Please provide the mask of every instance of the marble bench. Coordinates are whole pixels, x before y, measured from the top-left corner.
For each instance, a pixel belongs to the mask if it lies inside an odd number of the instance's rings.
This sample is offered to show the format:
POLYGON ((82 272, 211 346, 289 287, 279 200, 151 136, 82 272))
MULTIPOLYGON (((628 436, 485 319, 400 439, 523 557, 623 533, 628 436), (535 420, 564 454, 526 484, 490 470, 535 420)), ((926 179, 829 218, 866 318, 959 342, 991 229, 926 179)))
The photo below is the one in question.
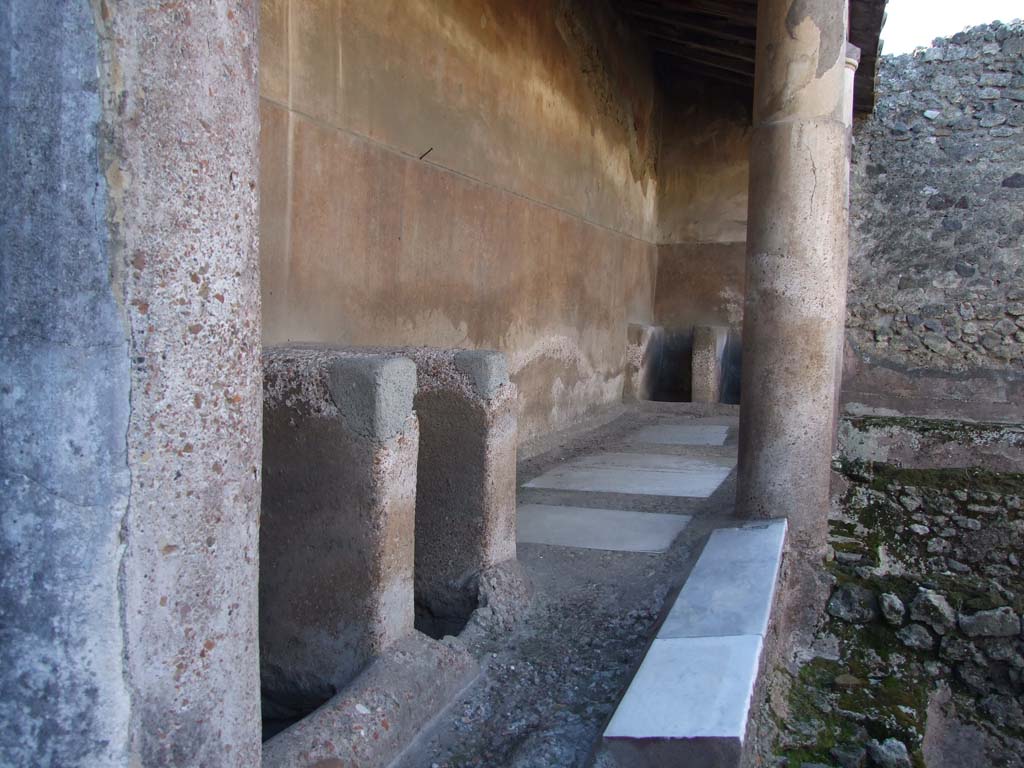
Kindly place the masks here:
POLYGON ((759 667, 764 636, 767 631, 787 526, 785 520, 749 522, 739 527, 718 529, 712 534, 604 732, 604 744, 620 768, 692 765, 710 768, 739 765, 750 706, 759 667))

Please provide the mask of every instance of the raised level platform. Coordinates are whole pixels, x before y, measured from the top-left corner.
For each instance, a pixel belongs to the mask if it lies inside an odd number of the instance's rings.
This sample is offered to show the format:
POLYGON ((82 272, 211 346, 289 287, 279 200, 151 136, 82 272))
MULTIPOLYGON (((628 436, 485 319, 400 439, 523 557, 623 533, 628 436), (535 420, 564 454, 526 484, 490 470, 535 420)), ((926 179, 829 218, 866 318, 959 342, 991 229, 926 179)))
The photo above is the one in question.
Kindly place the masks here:
POLYGON ((787 525, 785 520, 746 523, 740 527, 714 531, 604 733, 604 742, 621 768, 690 765, 708 768, 739 765, 748 718, 781 560, 787 525))

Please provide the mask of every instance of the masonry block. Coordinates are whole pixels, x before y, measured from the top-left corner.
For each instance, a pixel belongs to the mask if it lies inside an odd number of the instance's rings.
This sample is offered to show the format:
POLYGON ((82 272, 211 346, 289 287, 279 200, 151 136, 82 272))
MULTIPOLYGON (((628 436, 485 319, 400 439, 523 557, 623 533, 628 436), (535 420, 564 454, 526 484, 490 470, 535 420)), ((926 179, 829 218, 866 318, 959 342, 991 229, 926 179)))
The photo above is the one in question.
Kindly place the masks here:
POLYGON ((413 742, 424 726, 437 716, 478 677, 479 667, 472 654, 455 640, 436 641, 415 631, 388 648, 342 691, 310 715, 263 744, 262 768, 328 768, 342 766, 358 766, 362 768, 386 768, 413 742))
POLYGON ((785 519, 750 521, 738 527, 714 530, 605 730, 603 744, 619 768, 673 768, 684 764, 709 768, 736 768, 742 764, 748 724, 788 528, 785 519))
POLYGON ((278 716, 304 713, 328 700, 392 643, 413 630, 413 551, 419 427, 413 409, 416 375, 414 362, 404 358, 309 346, 267 348, 264 353, 264 461, 260 545, 260 584, 259 593, 261 677, 265 708, 278 716))
POLYGON ((489 567, 516 557, 516 454, 517 432, 515 388, 510 384, 504 354, 492 351, 448 350, 421 348, 402 351, 416 361, 418 378, 415 405, 421 427, 416 510, 416 594, 418 626, 435 636, 457 633, 476 605, 478 575, 489 567))
POLYGON ((654 392, 657 376, 657 368, 663 354, 665 339, 664 329, 658 326, 630 323, 627 328, 626 367, 623 397, 626 401, 639 400, 650 400, 654 392))
POLYGON ((721 399, 723 360, 730 329, 724 326, 696 326, 694 330, 692 352, 691 380, 692 402, 717 403, 721 399))

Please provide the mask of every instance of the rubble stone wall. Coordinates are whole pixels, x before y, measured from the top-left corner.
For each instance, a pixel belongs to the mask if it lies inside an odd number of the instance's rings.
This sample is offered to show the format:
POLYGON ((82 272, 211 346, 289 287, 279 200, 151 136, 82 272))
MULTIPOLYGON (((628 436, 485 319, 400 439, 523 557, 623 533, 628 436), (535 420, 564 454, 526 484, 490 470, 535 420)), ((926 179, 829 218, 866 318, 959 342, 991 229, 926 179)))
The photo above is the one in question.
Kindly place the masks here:
POLYGON ((860 419, 844 422, 830 525, 830 558, 825 571, 833 586, 827 608, 789 669, 774 679, 769 711, 779 727, 775 753, 794 766, 810 763, 847 766, 911 766, 1024 765, 1024 582, 1020 565, 1024 555, 1024 485, 1017 429, 999 425, 860 419), (928 459, 920 462, 898 460, 915 445, 925 449, 928 459), (999 463, 998 472, 983 466, 999 463))
POLYGON ((886 364, 952 373, 986 368, 1014 378, 1024 370, 1024 24, 979 26, 911 54, 881 60, 876 111, 855 126, 852 174, 850 277, 847 328, 849 340, 862 357, 886 364))

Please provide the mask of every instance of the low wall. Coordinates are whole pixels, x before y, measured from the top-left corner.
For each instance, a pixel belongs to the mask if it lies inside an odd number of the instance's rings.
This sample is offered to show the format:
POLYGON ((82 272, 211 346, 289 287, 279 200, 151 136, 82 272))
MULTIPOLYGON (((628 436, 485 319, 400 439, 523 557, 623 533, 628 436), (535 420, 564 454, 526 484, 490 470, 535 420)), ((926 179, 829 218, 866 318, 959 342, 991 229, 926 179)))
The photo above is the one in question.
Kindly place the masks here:
POLYGON ((959 768, 966 765, 1019 765, 1024 748, 1024 627, 1024 585, 1021 568, 1024 552, 1024 459, 1020 427, 912 419, 846 419, 841 430, 840 455, 830 526, 831 559, 825 570, 832 587, 827 609, 796 653, 794 669, 777 672, 772 710, 778 730, 774 751, 794 764, 883 765, 926 765, 930 768, 959 768))

